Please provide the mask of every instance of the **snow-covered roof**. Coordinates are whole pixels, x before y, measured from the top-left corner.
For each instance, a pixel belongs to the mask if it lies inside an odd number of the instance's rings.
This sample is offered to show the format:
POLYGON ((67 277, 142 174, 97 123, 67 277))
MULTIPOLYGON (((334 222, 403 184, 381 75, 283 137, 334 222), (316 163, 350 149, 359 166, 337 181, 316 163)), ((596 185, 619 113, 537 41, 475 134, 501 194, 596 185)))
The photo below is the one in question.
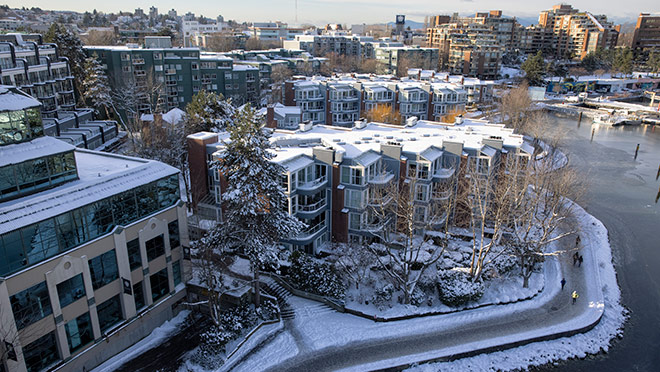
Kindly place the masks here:
POLYGON ((15 111, 24 109, 32 107, 37 107, 41 105, 39 101, 20 91, 14 87, 4 85, 0 85, 0 112, 11 111, 15 111))
POLYGON ((286 161, 280 164, 289 172, 294 172, 301 169, 306 167, 314 163, 312 159, 305 155, 301 155, 286 161))
POLYGON ((185 116, 185 112, 177 107, 175 107, 166 113, 162 115, 162 119, 166 122, 170 124, 177 124, 182 121, 183 117, 185 116))
POLYGON ((178 173, 177 169, 163 163, 118 155, 81 149, 76 149, 75 154, 79 179, 65 184, 58 187, 14 200, 0 203, 0 234, 5 233, 98 201, 103 199, 140 186, 178 173))
POLYGON ((443 152, 443 151, 435 147, 430 147, 424 151, 420 154, 423 158, 431 162, 442 156, 443 152))
POLYGON ((45 136, 34 139, 31 141, 22 143, 0 146, 0 167, 2 167, 13 164, 17 164, 25 161, 74 150, 76 147, 65 142, 49 136, 45 136))
POLYGON ((497 152, 497 150, 491 147, 486 145, 481 149, 481 152, 491 158, 495 156, 497 152))
POLYGON ((370 165, 379 160, 380 160, 381 156, 381 155, 373 151, 369 151, 360 155, 353 160, 362 166, 366 167, 370 165))

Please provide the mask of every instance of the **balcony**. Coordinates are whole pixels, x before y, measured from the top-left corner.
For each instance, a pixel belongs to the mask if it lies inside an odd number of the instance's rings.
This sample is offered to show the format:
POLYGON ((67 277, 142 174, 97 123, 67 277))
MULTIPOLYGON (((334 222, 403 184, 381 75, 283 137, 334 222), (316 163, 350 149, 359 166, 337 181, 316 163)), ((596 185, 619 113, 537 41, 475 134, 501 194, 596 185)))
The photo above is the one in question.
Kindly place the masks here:
POLYGON ((325 198, 322 199, 312 204, 304 205, 299 205, 298 207, 298 211, 299 213, 310 214, 318 212, 322 210, 326 207, 327 203, 325 198))
POLYGON ((433 175, 434 178, 445 179, 449 178, 453 176, 455 172, 455 168, 440 168, 435 171, 433 175))
POLYGON ((388 219, 371 221, 366 222, 361 225, 361 229, 366 231, 369 232, 376 232, 381 231, 389 224, 390 220, 389 217, 388 219))
POLYGON ((370 177, 368 181, 370 184, 379 185, 385 184, 389 182, 394 178, 394 174, 391 172, 382 172, 384 173, 377 174, 372 177, 370 177))
POLYGON ((142 70, 135 70, 134 72, 135 76, 146 76, 146 71, 142 70))
POLYGON ((175 86, 177 85, 177 81, 171 80, 173 81, 168 80, 167 82, 166 80, 166 85, 169 86, 175 86))
POLYGON ((313 191, 325 185, 327 181, 327 176, 323 176, 308 182, 298 184, 298 190, 307 191, 313 191))
POLYGON ((135 65, 143 65, 145 62, 146 61, 142 58, 135 58, 132 60, 132 64, 135 65))
POLYGON ((176 70, 174 69, 165 69, 165 75, 174 75, 176 74, 176 70))
POLYGON ((325 220, 313 226, 308 227, 308 228, 303 230, 299 235, 294 238, 297 240, 304 240, 309 238, 326 228, 326 222, 325 220))
POLYGON ((434 191, 432 194, 432 199, 437 200, 444 200, 448 199, 451 194, 451 192, 450 190, 447 190, 443 191, 434 191))
POLYGON ((392 202, 394 200, 392 196, 390 195, 382 195, 384 196, 369 198, 367 205, 371 207, 378 207, 385 206, 392 202))

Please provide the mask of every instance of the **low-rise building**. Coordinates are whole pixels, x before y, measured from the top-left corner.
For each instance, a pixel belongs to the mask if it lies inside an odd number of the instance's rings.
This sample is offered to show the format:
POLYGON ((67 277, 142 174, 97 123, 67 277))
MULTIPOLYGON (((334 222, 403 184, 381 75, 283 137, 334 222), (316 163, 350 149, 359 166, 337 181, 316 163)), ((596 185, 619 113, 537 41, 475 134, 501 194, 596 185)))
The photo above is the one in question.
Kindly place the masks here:
POLYGON ((179 170, 160 162, 80 149, 57 139, 44 135, 38 101, 11 87, 1 86, 0 91, 0 118, 8 119, 0 130, 0 228, 0 337, 10 352, 0 362, 0 370, 23 372, 48 370, 73 371, 90 370, 149 334, 153 329, 174 316, 179 309, 177 305, 186 295, 185 282, 191 266, 184 258, 188 243, 186 209, 179 195, 179 170))

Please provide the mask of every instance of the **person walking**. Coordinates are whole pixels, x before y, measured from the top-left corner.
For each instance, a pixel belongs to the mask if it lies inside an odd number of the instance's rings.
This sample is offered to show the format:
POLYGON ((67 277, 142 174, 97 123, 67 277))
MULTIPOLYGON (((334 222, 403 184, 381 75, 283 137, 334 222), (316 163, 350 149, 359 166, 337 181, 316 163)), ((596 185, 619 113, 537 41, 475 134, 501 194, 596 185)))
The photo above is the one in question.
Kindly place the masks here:
POLYGON ((579 295, 578 295, 577 291, 573 291, 571 296, 572 298, 572 304, 575 304, 577 299, 578 299, 579 295))
POLYGON ((581 239, 579 235, 576 238, 575 248, 576 247, 578 247, 581 241, 581 239))
POLYGON ((566 283, 565 277, 564 279, 563 277, 560 283, 561 283, 561 289, 563 290, 566 283))
POLYGON ((580 255, 578 261, 578 265, 580 268, 583 262, 583 257, 584 256, 580 255))
POLYGON ((578 252, 575 252, 573 256, 573 266, 575 266, 575 265, 578 261, 579 260, 579 256, 578 252))

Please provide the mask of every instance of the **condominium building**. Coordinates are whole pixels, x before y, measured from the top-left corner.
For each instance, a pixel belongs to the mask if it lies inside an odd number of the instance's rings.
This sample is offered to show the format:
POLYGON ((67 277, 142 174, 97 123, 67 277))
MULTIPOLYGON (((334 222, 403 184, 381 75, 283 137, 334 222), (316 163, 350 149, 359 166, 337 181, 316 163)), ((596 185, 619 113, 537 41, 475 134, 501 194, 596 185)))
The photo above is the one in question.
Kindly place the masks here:
MULTIPOLYGON (((390 184, 402 184, 404 179, 414 186, 415 221, 438 228, 448 219, 452 221, 456 211, 450 207, 442 216, 430 214, 429 203, 433 199, 445 204, 457 187, 457 181, 471 164, 484 174, 494 171, 508 159, 530 159, 534 151, 532 146, 519 135, 501 125, 473 120, 455 124, 448 124, 410 119, 405 126, 358 122, 351 128, 304 124, 297 130, 275 130, 271 138, 275 157, 271 160, 281 165, 283 169, 281 184, 288 198, 288 211, 306 224, 307 228, 298 235, 281 241, 285 247, 313 254, 321 254, 328 242, 359 242, 377 240, 376 233, 396 222, 393 218, 379 218, 369 207, 392 202, 392 197, 383 196, 378 190, 390 184)), ((210 169, 210 160, 221 156, 223 134, 201 132, 189 137, 191 168, 197 170, 199 177, 193 180, 193 190, 200 190, 199 195, 212 196, 206 200, 219 211, 222 192, 221 177, 210 169)), ((218 222, 223 217, 217 212, 218 222)))
POLYGON ((306 28, 294 27, 289 27, 288 24, 280 22, 256 22, 248 28, 252 37, 256 38, 257 40, 270 41, 291 40, 298 35, 302 35, 306 28))
POLYGON ((374 46, 375 59, 383 65, 389 73, 405 74, 409 68, 414 67, 429 69, 434 69, 438 68, 440 59, 439 49, 435 48, 428 48, 416 46, 415 47, 405 46, 374 46))
POLYGON ((191 20, 184 20, 182 23, 182 34, 184 43, 184 47, 198 46, 195 42, 199 37, 201 35, 207 35, 220 33, 227 29, 227 24, 223 22, 215 21, 217 22, 210 22, 202 24, 197 21, 191 20))
POLYGON ((189 262, 184 260, 184 247, 188 246, 186 208, 179 196, 179 170, 159 162, 81 149, 43 134, 38 101, 14 88, 2 86, 0 90, 0 115, 8 124, 0 127, 0 224, 0 337, 5 357, 0 362, 0 371, 32 372, 49 370, 70 371, 90 370, 147 335, 156 327, 174 316, 178 304, 186 295, 184 281, 189 272, 189 262))
POLYGON ((660 52, 660 14, 641 13, 638 18, 636 24, 632 42, 632 47, 635 52, 640 53, 638 52, 648 53, 653 51, 660 52))
POLYGON ((42 104, 41 110, 44 117, 52 118, 57 116, 57 110, 71 110, 75 108, 75 99, 72 75, 66 57, 60 56, 56 44, 45 44, 41 35, 37 34, 15 34, 0 35, 0 74, 3 85, 11 85, 19 87, 29 94, 38 99, 42 104))
POLYGON ((579 58, 583 58, 590 52, 594 52, 598 49, 614 49, 617 43, 620 27, 608 22, 606 15, 595 15, 586 11, 580 11, 566 4, 554 5, 551 10, 541 11, 539 18, 539 26, 552 31, 553 37, 550 48, 554 51, 555 58, 563 58, 570 55, 579 58))
MULTIPOLYGON (((441 120, 449 114, 459 114, 465 111, 467 105, 473 106, 492 103, 493 83, 474 79, 433 73, 435 77, 420 79, 414 71, 412 76, 418 80, 407 79, 395 80, 369 76, 344 76, 337 78, 316 77, 308 79, 291 80, 284 83, 283 94, 283 103, 286 108, 298 107, 300 111, 300 122, 348 127, 353 126, 355 121, 367 116, 369 111, 379 106, 384 106, 399 114, 401 123, 410 118, 441 120)), ((279 121, 269 121, 270 127, 291 128, 279 121)), ((287 125, 293 125, 290 119, 287 125)))
POLYGON ((477 77, 481 79, 497 79, 499 72, 503 48, 498 42, 497 36, 492 27, 472 22, 474 23, 454 23, 444 24, 427 30, 427 42, 429 46, 439 49, 441 70, 447 70, 453 74, 477 77))
POLYGON ((259 69, 249 66, 235 66, 232 59, 217 53, 201 53, 198 48, 146 47, 128 46, 85 46, 86 54, 97 56, 105 67, 112 87, 116 88, 134 86, 140 94, 145 89, 158 90, 160 99, 156 103, 144 96, 136 102, 135 112, 141 113, 151 113, 155 105, 157 111, 165 112, 177 107, 184 109, 195 94, 203 89, 230 97, 238 104, 249 102, 257 103, 260 97, 259 69))

